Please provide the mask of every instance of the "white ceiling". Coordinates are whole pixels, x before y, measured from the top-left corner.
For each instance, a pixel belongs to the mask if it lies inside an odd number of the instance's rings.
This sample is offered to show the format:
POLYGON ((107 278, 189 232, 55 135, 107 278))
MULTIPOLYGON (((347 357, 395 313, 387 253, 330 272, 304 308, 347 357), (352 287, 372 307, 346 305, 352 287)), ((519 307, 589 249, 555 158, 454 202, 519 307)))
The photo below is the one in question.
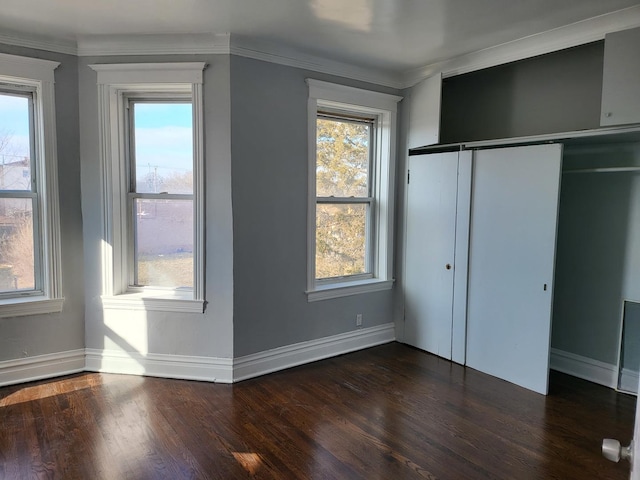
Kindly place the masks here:
POLYGON ((510 42, 627 8, 640 6, 637 0, 0 0, 0 39, 19 36, 44 38, 69 44, 88 35, 227 33, 263 46, 263 50, 290 49, 310 57, 327 59, 360 68, 371 68, 391 73, 402 73, 454 57, 510 42))

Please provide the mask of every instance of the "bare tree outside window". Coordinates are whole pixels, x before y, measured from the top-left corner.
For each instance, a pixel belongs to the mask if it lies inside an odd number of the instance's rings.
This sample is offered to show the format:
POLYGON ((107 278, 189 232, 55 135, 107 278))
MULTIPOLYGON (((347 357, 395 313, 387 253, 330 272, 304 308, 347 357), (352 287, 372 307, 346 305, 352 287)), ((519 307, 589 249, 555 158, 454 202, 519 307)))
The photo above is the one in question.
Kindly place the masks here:
POLYGON ((35 193, 31 178, 32 163, 31 158, 30 95, 0 93, 0 123, 3 127, 0 132, 0 293, 22 290, 32 290, 36 289, 35 267, 34 222, 34 211, 35 193))
MULTIPOLYGON (((34 247, 33 224, 31 211, 26 209, 13 211, 8 215, 0 216, 2 223, 0 230, 3 232, 0 237, 0 291, 23 290, 33 290, 35 286, 34 263, 34 247)), ((8 210, 1 204, 7 204, 7 199, 0 199, 0 210, 8 210)))

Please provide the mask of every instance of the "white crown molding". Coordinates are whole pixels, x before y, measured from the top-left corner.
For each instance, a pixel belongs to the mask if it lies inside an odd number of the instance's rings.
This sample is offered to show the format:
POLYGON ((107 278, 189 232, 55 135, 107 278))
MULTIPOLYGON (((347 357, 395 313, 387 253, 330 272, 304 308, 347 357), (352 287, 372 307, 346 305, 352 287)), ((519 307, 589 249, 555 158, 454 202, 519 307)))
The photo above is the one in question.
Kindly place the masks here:
POLYGON ((473 52, 405 72, 402 78, 402 88, 407 88, 413 86, 424 79, 441 72, 444 78, 471 72, 568 48, 604 39, 605 34, 640 26, 640 6, 633 6, 628 8, 591 18, 551 30, 492 47, 473 52))
POLYGON ((12 45, 13 46, 23 47, 71 55, 77 55, 77 45, 75 40, 64 39, 41 36, 31 34, 27 34, 23 32, 14 32, 5 30, 0 33, 0 44, 12 45))
POLYGON ((381 69, 363 67, 303 53, 293 49, 247 37, 227 33, 219 34, 210 33, 166 35, 87 35, 78 37, 77 41, 6 31, 0 33, 0 43, 80 56, 188 54, 230 54, 337 76, 399 89, 411 87, 423 79, 441 72, 445 78, 560 50, 603 39, 607 33, 623 30, 640 26, 640 5, 638 5, 585 20, 499 45, 430 64, 419 68, 397 73, 381 69))
POLYGON ((85 366, 85 349, 74 350, 4 361, 0 361, 0 386, 4 386, 60 376, 83 371, 85 366))
POLYGON ((323 73, 398 89, 403 86, 402 76, 382 69, 367 68, 341 62, 318 56, 305 54, 294 49, 259 41, 248 37, 231 34, 230 49, 230 54, 272 63, 304 69, 316 72, 323 73))
POLYGON ((233 364, 233 381, 236 382, 315 361, 395 341, 395 323, 389 323, 378 326, 360 329, 354 331, 282 347, 241 357, 235 358, 233 364))
POLYGON ((87 35, 79 36, 77 40, 77 56, 106 56, 110 55, 119 56, 141 55, 198 54, 228 54, 230 34, 226 33, 220 34, 203 33, 199 34, 119 35, 87 35))
POLYGON ((384 70, 361 67, 299 52, 293 49, 227 33, 219 34, 206 33, 198 34, 124 35, 83 35, 78 37, 77 41, 66 41, 32 37, 24 34, 12 34, 2 33, 0 37, 0 43, 21 46, 84 57, 99 56, 114 56, 187 54, 230 54, 347 78, 394 88, 402 88, 401 76, 384 70))

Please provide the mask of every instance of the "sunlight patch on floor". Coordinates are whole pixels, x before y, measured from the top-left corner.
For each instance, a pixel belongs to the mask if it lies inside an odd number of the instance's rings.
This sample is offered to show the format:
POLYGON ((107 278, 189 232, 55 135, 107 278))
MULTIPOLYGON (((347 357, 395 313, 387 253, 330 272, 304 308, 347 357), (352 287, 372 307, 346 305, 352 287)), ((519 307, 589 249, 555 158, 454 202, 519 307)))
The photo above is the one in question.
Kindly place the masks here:
POLYGON ((4 407, 30 401, 40 400, 44 398, 51 397, 89 388, 108 381, 101 377, 80 376, 72 379, 66 379, 58 381, 54 380, 36 385, 23 387, 18 390, 3 397, 0 396, 0 407, 4 407))
POLYGON ((262 461, 259 455, 255 453, 250 453, 232 452, 233 456, 248 473, 252 475, 256 474, 260 468, 262 461))

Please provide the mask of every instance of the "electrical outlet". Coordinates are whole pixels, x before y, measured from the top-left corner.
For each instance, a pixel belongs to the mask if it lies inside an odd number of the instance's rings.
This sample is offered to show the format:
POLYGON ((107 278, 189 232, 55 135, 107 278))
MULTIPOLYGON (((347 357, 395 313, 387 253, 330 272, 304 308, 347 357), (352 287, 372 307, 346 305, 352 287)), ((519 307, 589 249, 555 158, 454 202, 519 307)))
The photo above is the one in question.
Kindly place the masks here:
POLYGON ((362 314, 357 314, 356 317, 356 325, 357 327, 361 327, 362 326, 363 316, 362 314))

